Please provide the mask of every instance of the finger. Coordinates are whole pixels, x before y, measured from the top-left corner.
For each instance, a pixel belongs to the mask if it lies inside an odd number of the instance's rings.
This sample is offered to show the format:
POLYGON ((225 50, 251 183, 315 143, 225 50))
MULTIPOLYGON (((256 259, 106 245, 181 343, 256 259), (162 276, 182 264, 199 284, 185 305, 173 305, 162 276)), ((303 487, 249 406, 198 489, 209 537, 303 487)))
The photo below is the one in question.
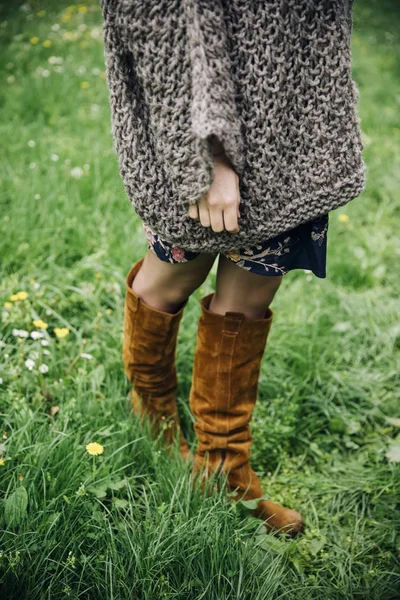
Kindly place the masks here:
POLYGON ((198 204, 199 208, 199 216, 201 224, 205 227, 209 227, 211 224, 209 211, 207 201, 203 199, 201 199, 198 204))
POLYGON ((224 224, 223 211, 219 208, 212 206, 209 205, 209 210, 211 225, 212 230, 216 232, 220 232, 224 230, 224 224))
POLYGON ((238 219, 237 208, 233 206, 224 211, 223 218, 224 218, 225 228, 228 232, 235 233, 239 231, 238 219))
POLYGON ((189 206, 188 213, 190 218, 195 219, 199 219, 199 213, 198 204, 196 203, 194 204, 190 204, 189 206))

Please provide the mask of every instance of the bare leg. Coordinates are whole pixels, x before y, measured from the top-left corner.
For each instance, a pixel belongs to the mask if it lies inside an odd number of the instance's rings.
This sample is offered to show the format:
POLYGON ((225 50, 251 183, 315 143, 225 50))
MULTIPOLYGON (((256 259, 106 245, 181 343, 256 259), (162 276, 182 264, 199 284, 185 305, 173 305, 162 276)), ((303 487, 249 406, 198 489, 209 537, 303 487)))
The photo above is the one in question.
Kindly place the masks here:
POLYGON ((224 315, 228 311, 243 312, 246 318, 255 319, 263 318, 277 291, 282 281, 282 276, 264 276, 250 272, 238 266, 229 259, 220 254, 217 272, 216 291, 212 299, 209 309, 213 312, 224 315))
POLYGON ((160 260, 152 250, 148 249, 141 267, 132 283, 132 290, 141 297, 144 302, 153 308, 166 312, 175 313, 183 303, 205 280, 214 262, 217 255, 209 253, 200 253, 195 259, 180 263, 171 263, 160 260))

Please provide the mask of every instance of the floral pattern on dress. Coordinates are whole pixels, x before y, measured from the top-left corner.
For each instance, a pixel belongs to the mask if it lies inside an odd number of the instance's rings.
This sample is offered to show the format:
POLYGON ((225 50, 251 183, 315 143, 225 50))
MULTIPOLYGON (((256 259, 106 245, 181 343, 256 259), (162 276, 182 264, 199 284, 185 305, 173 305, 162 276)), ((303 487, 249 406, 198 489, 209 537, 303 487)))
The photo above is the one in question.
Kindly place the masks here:
MULTIPOLYGON (((263 275, 284 275, 294 269, 301 269, 312 272, 318 277, 322 278, 326 277, 326 263, 327 235, 329 220, 329 213, 300 225, 291 230, 278 235, 252 247, 235 249, 220 254, 231 260, 238 266, 251 272, 263 275)), ((190 261, 198 256, 199 252, 191 251, 175 246, 165 241, 147 225, 143 224, 149 248, 163 261, 173 263, 190 261)))

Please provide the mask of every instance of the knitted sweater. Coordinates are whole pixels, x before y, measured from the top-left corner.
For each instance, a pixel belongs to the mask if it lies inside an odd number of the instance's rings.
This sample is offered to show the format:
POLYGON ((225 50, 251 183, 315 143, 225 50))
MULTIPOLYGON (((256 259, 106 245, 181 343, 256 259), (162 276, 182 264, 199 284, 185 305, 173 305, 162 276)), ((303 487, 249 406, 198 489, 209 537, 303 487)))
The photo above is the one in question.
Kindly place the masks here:
POLYGON ((353 79, 351 62, 352 0, 100 0, 103 14, 104 51, 111 112, 111 129, 125 190, 138 216, 165 240, 189 250, 219 252, 259 243, 347 203, 361 193, 365 186, 366 174, 357 105, 359 91, 353 79), (199 201, 211 186, 214 174, 210 138, 216 135, 239 178, 240 202, 239 233, 216 232, 187 216, 188 205, 199 201))

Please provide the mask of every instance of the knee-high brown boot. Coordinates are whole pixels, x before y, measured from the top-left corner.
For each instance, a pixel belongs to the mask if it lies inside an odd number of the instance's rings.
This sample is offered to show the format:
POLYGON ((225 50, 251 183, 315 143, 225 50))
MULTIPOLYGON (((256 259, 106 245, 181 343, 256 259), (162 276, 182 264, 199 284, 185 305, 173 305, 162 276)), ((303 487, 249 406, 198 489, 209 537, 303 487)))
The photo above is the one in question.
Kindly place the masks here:
MULTIPOLYGON (((209 308, 213 293, 201 299, 201 314, 198 325, 190 400, 190 406, 196 421, 194 426, 198 441, 193 470, 196 475, 206 479, 213 473, 227 476, 228 491, 237 493, 232 500, 251 500, 261 498, 263 494, 258 477, 250 465, 250 450, 252 439, 249 425, 257 396, 260 366, 272 320, 273 312, 269 307, 263 319, 247 319, 243 313, 228 312, 224 315, 212 313, 209 308)), ((293 536, 304 529, 302 514, 269 500, 261 500, 251 512, 264 521, 267 529, 287 533, 293 536)))
POLYGON ((131 269, 126 278, 126 290, 124 314, 124 328, 123 357, 125 373, 133 385, 131 398, 133 411, 138 415, 147 415, 151 422, 155 433, 162 429, 168 445, 172 444, 178 431, 180 441, 179 445, 181 455, 185 460, 190 454, 190 449, 180 429, 176 401, 177 378, 175 362, 177 336, 180 323, 187 300, 176 313, 172 314, 153 308, 146 304, 131 288, 132 283, 143 262, 143 257, 131 269))

